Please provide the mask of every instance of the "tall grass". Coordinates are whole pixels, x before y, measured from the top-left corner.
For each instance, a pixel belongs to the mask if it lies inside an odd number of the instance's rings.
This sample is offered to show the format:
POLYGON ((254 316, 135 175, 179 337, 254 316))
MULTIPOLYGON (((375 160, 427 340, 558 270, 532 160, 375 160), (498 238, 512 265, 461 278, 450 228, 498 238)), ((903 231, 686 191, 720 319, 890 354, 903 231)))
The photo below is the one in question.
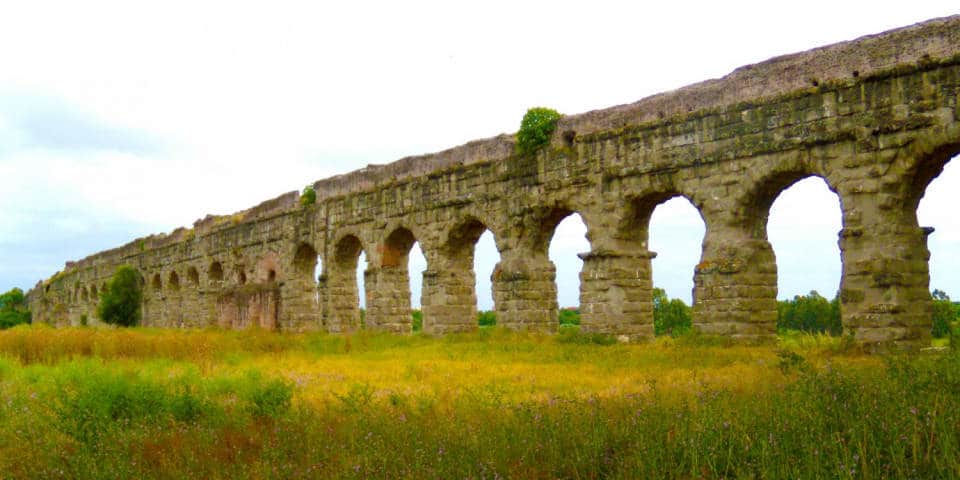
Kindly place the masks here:
POLYGON ((494 330, 442 338, 361 334, 351 336, 283 335, 253 332, 51 329, 20 327, 0 335, 0 478, 915 478, 960 478, 960 355, 953 353, 902 358, 865 356, 823 339, 796 337, 768 346, 717 346, 702 338, 662 339, 647 345, 606 344, 574 333, 553 337, 494 330))

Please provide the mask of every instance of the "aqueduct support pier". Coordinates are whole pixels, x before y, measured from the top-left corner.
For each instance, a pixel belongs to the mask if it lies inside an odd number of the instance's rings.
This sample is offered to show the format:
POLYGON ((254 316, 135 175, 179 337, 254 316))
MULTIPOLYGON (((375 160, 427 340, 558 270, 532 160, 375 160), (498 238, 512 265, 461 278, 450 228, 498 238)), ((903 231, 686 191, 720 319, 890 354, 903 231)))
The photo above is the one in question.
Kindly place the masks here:
POLYGON ((646 246, 649 217, 655 205, 675 196, 685 196, 699 209, 706 226, 701 259, 695 270, 694 323, 703 332, 749 338, 773 335, 776 316, 776 263, 765 233, 768 210, 779 192, 808 175, 822 177, 841 200, 843 227, 838 237, 843 265, 840 296, 844 329, 861 341, 917 345, 929 336, 931 311, 926 230, 917 224, 916 209, 927 185, 960 150, 960 16, 953 16, 739 68, 722 79, 710 80, 629 104, 562 118, 550 144, 534 156, 516 156, 511 134, 480 140, 438 153, 407 158, 316 182, 317 203, 302 207, 295 191, 231 216, 203 218, 191 228, 148 237, 67 264, 65 269, 28 292, 35 321, 61 325, 93 320, 98 294, 119 264, 131 264, 142 274, 146 326, 260 326, 285 330, 350 331, 360 326, 355 268, 361 251, 369 261, 363 280, 367 294, 366 328, 403 332, 411 330, 407 254, 418 241, 427 259, 422 300, 425 331, 438 333, 476 329, 472 248, 483 230, 493 231, 501 257, 491 280, 499 325, 550 331, 557 327, 554 269, 546 250, 554 228, 567 214, 579 213, 587 225, 591 251, 582 253, 581 295, 582 329, 641 338, 652 336, 651 253, 646 246), (319 282, 313 276, 318 256, 324 264, 319 282))

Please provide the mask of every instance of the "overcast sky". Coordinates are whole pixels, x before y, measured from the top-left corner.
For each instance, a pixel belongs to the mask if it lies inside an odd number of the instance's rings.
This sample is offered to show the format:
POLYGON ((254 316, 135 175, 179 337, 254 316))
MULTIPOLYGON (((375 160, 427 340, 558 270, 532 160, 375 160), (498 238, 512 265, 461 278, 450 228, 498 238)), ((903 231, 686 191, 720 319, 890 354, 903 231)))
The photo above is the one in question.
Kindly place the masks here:
MULTIPOLYGON (((959 12, 955 1, 919 1, 693 2, 451 2, 137 2, 128 0, 112 2, 3 2, 0 17, 0 292, 16 286, 26 289, 76 259, 150 233, 167 232, 209 214, 234 212, 328 176, 515 130, 527 107, 545 105, 567 114, 608 107, 725 74, 741 65, 959 12)), ((776 203, 768 232, 778 257, 781 298, 816 289, 831 297, 839 283, 839 201, 815 178, 786 192, 776 203)), ((688 302, 704 227, 695 210, 681 199, 656 210, 649 244, 658 253, 654 281, 688 302)), ((932 186, 921 208, 920 223, 938 228, 931 238, 933 286, 960 297, 960 223, 948 213, 960 189, 960 168, 953 163, 932 186)), ((588 250, 581 225, 571 220, 560 228, 551 251, 557 263, 561 305, 576 305, 577 252, 588 250)), ((488 278, 497 254, 487 244, 478 248, 481 308, 489 308, 488 278)))

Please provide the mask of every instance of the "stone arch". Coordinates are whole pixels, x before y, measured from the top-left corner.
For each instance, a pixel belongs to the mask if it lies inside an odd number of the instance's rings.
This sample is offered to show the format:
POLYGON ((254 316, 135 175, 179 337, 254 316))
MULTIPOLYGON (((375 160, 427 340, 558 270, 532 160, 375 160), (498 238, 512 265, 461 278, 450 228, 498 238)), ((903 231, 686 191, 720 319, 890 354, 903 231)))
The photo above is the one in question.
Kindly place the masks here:
POLYGON ((926 154, 920 156, 911 170, 907 172, 908 201, 903 203, 903 207, 907 214, 908 218, 912 219, 914 223, 918 224, 916 217, 916 211, 930 184, 942 174, 948 163, 960 154, 960 142, 943 145, 926 154))
POLYGON ((96 284, 92 284, 91 283, 90 288, 91 301, 95 303, 99 301, 98 290, 96 284))
POLYGON ((162 287, 162 281, 160 273, 155 273, 153 276, 151 284, 151 288, 155 291, 157 292, 161 291, 162 287))
POLYGON ((208 269, 208 277, 211 282, 222 282, 224 279, 224 271, 221 262, 217 261, 212 261, 208 269))
POLYGON ((752 238, 766 240, 767 234, 767 226, 770 210, 777 198, 784 192, 802 180, 813 177, 820 178, 826 185, 830 191, 837 195, 842 209, 843 205, 843 197, 837 188, 825 174, 805 169, 789 169, 787 170, 775 170, 764 176, 757 182, 741 197, 740 204, 742 208, 742 219, 752 238))
POLYGON ((167 285, 169 290, 173 292, 179 292, 180 288, 180 281, 179 276, 175 270, 172 270, 168 277, 167 285))
POLYGON ((557 227, 562 220, 573 214, 579 214, 587 230, 586 239, 591 242, 592 214, 564 203, 555 203, 531 207, 511 229, 516 238, 510 241, 511 248, 501 249, 501 260, 494 273, 494 295, 497 311, 497 324, 513 329, 527 329, 550 332, 556 332, 559 326, 556 275, 556 267, 549 257, 549 247, 557 227))
POLYGON ((775 335, 777 316, 777 287, 778 279, 776 257, 766 234, 770 209, 780 194, 802 179, 813 177, 821 178, 832 192, 837 195, 842 209, 845 203, 845 198, 823 163, 809 155, 792 153, 778 156, 756 158, 743 165, 752 172, 740 187, 711 193, 711 200, 701 207, 706 226, 702 257, 695 273, 693 320, 695 328, 705 333, 727 335, 737 338, 768 338, 775 335))
POLYGON ((361 324, 357 276, 357 271, 360 255, 366 251, 359 236, 353 233, 345 233, 333 244, 332 261, 328 262, 324 287, 326 292, 322 299, 322 314, 328 330, 332 332, 344 332, 356 330, 361 324))
POLYGON ((586 237, 589 243, 591 239, 591 226, 593 222, 589 219, 590 215, 586 210, 581 210, 563 204, 555 206, 535 208, 533 213, 526 222, 534 222, 527 226, 530 232, 527 238, 528 253, 546 258, 556 229, 562 221, 575 214, 581 218, 587 230, 586 237))
POLYGON ((187 281, 190 286, 195 287, 199 286, 200 280, 199 273, 198 269, 194 266, 190 266, 187 271, 187 281))
POLYGON ((293 257, 293 270, 297 278, 301 280, 306 279, 312 284, 317 280, 313 276, 318 260, 318 252, 312 245, 306 242, 301 242, 296 248, 293 257))
POLYGON ((378 248, 378 261, 375 268, 368 272, 366 281, 367 307, 366 324, 374 328, 401 333, 408 333, 411 329, 411 305, 410 282, 408 265, 410 252, 417 239, 412 230, 404 226, 396 226, 386 236, 378 248))
POLYGON ((238 264, 235 268, 235 272, 234 276, 238 285, 245 285, 247 282, 247 275, 244 264, 238 264))
POLYGON ((442 243, 437 250, 439 263, 436 269, 429 269, 425 272, 423 302, 422 307, 424 318, 424 332, 432 334, 441 334, 453 332, 473 331, 477 329, 477 308, 476 273, 474 269, 476 244, 485 232, 490 231, 496 241, 497 237, 484 221, 469 213, 455 222, 444 234, 442 243))

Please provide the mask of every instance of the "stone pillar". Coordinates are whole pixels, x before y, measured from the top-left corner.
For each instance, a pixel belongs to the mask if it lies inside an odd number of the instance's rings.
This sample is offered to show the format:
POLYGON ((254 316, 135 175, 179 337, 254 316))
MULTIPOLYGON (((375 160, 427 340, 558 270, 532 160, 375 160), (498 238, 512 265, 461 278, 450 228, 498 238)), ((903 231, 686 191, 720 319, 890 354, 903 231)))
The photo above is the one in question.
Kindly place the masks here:
POLYGON ((693 326, 702 333, 714 335, 725 335, 740 339, 755 340, 774 337, 776 330, 777 308, 777 272, 774 251, 762 232, 755 232, 726 218, 707 217, 703 256, 695 269, 694 284, 693 326))
POLYGON ((516 330, 527 330, 552 333, 558 330, 558 314, 557 293, 555 281, 555 265, 544 255, 538 255, 528 251, 519 251, 515 249, 501 252, 501 260, 497 265, 492 276, 492 286, 497 318, 497 325, 516 330))
POLYGON ((650 339, 654 336, 653 324, 652 279, 651 261, 655 254, 651 252, 618 253, 610 251, 602 251, 579 254, 585 263, 580 274, 581 285, 580 298, 581 330, 585 332, 609 334, 619 336, 626 336, 633 341, 650 339))
POLYGON ((933 230, 917 227, 914 213, 905 211, 906 202, 894 195, 881 193, 847 193, 844 198, 844 228, 840 233, 839 245, 843 264, 840 295, 842 320, 844 333, 852 333, 859 343, 900 347, 911 349, 929 345, 932 321, 932 303, 929 290, 929 281, 927 237, 933 230))
POLYGON ((197 299, 198 303, 198 307, 201 317, 197 326, 203 328, 219 325, 219 311, 217 301, 221 291, 222 281, 210 280, 207 285, 198 289, 197 299))
POLYGON ((323 308, 323 318, 329 333, 345 333, 357 330, 360 325, 359 299, 356 282, 356 270, 341 269, 332 264, 330 271, 323 274, 319 282, 319 286, 323 308))
MULTIPOLYGON (((280 302, 277 308, 279 315, 279 328, 283 330, 300 332, 307 331, 314 331, 320 328, 321 316, 317 295, 317 285, 313 280, 312 270, 307 274, 298 274, 284 282, 280 282, 279 286, 280 294, 280 302)), ((266 287, 274 282, 267 282, 266 287)))
POLYGON ((425 333, 442 335, 447 333, 476 331, 478 329, 475 288, 475 274, 471 267, 461 268, 450 266, 442 271, 426 270, 423 274, 423 297, 422 302, 423 322, 423 329, 425 333))
POLYGON ((398 333, 410 333, 412 323, 409 282, 406 261, 394 266, 383 266, 378 269, 368 269, 365 273, 365 290, 367 297, 367 309, 365 321, 366 328, 376 330, 398 333))

